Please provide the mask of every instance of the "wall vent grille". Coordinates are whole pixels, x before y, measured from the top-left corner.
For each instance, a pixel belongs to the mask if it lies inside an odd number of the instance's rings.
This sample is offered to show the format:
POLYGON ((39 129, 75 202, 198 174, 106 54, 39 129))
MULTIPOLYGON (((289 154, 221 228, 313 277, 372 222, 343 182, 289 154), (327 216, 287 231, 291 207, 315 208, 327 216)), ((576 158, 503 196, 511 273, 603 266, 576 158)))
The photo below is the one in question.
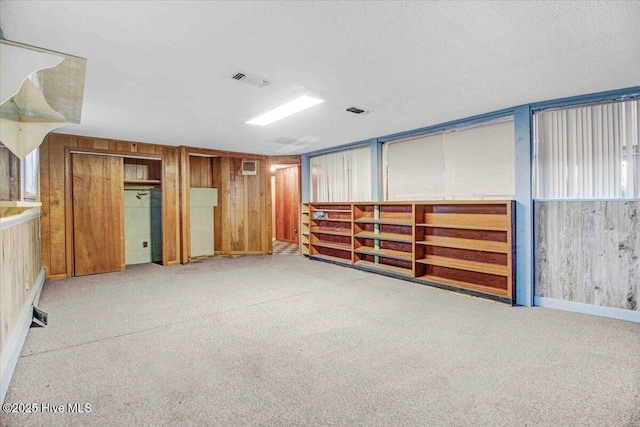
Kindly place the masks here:
POLYGON ((253 160, 254 161, 242 161, 242 175, 257 175, 257 161, 253 160))

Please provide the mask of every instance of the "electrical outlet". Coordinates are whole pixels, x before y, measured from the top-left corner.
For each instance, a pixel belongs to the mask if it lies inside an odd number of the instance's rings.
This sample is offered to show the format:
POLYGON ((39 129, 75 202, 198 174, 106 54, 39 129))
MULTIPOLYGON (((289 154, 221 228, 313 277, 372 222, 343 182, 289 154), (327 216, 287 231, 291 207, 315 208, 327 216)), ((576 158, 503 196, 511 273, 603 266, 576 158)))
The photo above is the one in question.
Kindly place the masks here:
POLYGON ((146 242, 143 242, 143 247, 146 248, 148 247, 148 242, 144 241, 146 242))

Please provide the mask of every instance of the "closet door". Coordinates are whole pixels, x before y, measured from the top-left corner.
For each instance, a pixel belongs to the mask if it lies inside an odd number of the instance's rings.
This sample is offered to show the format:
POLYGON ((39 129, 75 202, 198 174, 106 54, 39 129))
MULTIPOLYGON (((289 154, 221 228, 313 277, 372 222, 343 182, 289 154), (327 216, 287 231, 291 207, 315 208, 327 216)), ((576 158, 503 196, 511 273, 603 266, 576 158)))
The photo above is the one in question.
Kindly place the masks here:
POLYGON ((124 210, 123 159, 119 157, 78 154, 72 154, 72 180, 73 232, 75 276, 125 270, 124 243, 124 210))

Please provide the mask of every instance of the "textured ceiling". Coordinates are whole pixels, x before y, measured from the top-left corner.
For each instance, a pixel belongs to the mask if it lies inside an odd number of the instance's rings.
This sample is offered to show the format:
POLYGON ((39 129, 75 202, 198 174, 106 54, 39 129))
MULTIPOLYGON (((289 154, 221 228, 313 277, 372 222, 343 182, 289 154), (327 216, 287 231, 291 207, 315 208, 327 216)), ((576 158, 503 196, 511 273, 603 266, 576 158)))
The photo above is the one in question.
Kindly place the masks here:
POLYGON ((526 103, 640 85, 640 2, 325 2, 57 2, 1 1, 0 24, 6 39, 88 58, 82 124, 64 126, 63 133, 268 154, 295 154, 421 127, 526 103), (244 124, 304 88, 323 94, 325 103, 264 128, 244 124), (252 87, 229 78, 237 71, 254 74, 274 81, 268 88, 252 87), (374 110, 371 114, 360 116, 342 111, 351 105, 374 110))

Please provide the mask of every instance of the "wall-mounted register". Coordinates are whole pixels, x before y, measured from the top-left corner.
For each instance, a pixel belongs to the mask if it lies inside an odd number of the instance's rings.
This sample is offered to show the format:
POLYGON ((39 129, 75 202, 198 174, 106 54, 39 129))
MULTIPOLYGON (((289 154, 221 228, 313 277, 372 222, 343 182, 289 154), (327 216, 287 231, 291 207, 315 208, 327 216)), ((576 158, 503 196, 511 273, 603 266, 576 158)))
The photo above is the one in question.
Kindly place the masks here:
POLYGON ((242 161, 242 175, 257 175, 257 163, 256 159, 251 161, 242 161))

